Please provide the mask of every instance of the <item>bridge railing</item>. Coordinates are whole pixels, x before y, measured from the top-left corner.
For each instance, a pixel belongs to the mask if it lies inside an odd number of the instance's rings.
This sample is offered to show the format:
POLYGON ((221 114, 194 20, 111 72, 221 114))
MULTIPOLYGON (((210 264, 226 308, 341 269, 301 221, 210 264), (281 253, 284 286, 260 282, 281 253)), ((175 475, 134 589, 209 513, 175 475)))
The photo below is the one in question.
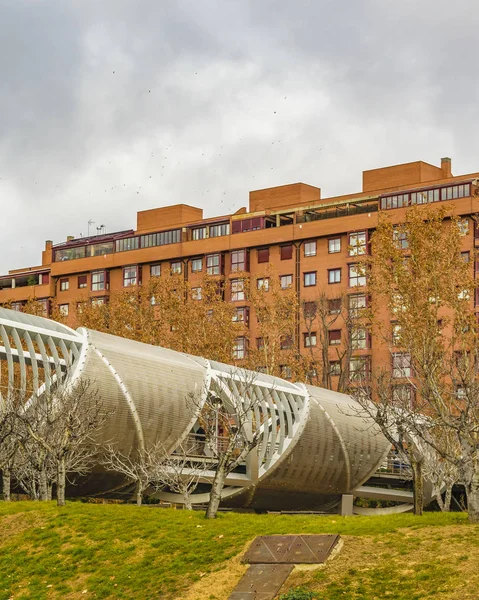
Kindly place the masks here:
POLYGON ((406 462, 403 458, 395 454, 389 454, 387 458, 380 466, 376 472, 379 475, 393 475, 397 477, 407 479, 412 477, 412 472, 410 464, 406 462))
POLYGON ((215 455, 225 451, 227 449, 230 442, 229 438, 225 436, 218 436, 213 439, 206 439, 206 434, 190 433, 185 439, 181 447, 172 454, 180 454, 193 457, 209 458, 214 459, 215 455))

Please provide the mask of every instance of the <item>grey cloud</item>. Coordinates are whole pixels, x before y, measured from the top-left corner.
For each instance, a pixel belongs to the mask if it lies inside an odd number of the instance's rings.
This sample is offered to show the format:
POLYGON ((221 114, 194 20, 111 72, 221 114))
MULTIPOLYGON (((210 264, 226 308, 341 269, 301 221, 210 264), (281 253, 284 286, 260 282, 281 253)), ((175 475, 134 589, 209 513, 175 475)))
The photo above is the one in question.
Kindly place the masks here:
POLYGON ((226 213, 248 203, 248 190, 301 180, 322 187, 324 196, 360 190, 362 169, 419 159, 437 163, 441 155, 452 154, 454 170, 476 171, 471 123, 475 122, 478 92, 474 74, 479 13, 473 0, 457 0, 453 8, 443 0, 389 2, 382 0, 346 1, 226 0, 179 0, 175 2, 148 0, 0 1, 0 227, 6 252, 0 253, 0 271, 38 263, 45 238, 61 241, 68 234, 85 233, 89 217, 113 230, 134 227, 135 211, 181 201, 203 207, 207 215, 226 213))

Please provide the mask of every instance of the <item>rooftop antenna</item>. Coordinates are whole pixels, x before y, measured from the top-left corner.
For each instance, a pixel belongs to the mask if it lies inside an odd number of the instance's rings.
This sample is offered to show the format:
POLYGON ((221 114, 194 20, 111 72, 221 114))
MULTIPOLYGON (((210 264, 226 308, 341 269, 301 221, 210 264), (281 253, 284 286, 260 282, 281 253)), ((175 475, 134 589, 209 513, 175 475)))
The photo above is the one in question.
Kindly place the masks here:
POLYGON ((90 226, 96 222, 92 220, 90 218, 88 221, 88 236, 90 236, 90 226))

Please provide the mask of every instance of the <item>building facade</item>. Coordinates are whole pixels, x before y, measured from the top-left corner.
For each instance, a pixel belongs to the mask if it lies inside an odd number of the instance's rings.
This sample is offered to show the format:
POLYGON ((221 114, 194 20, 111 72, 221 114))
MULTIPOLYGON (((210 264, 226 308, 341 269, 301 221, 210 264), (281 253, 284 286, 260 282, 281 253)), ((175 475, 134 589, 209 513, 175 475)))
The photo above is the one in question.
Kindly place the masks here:
MULTIPOLYGON (((74 324, 79 296, 88 295, 93 303, 105 303, 113 292, 146 283, 150 277, 167 277, 171 273, 180 273, 193 285, 206 274, 229 281, 225 299, 234 303, 248 328, 248 335, 238 341, 235 358, 242 358, 246 350, 246 340, 256 340, 257 322, 242 293, 240 275, 250 277, 252 285, 261 286, 271 270, 277 273, 282 287, 294 287, 301 304, 314 301, 319 289, 324 290, 334 309, 334 300, 347 297, 349 310, 355 310, 367 304, 366 279, 358 268, 358 256, 368 251, 368 240, 377 225, 380 211, 387 211, 397 223, 404 219, 406 208, 419 204, 449 202, 464 222, 464 253, 473 253, 479 234, 474 217, 479 213, 479 173, 452 176, 450 158, 443 158, 439 167, 421 161, 364 171, 362 191, 340 197, 322 198, 320 188, 300 183, 253 191, 249 195, 249 206, 233 214, 204 219, 202 209, 182 204, 138 212, 135 229, 81 238, 69 238, 58 245, 47 240, 40 266, 12 271, 0 277, 0 304, 19 310, 28 299, 36 298, 44 305, 45 317, 49 314, 50 302, 54 300, 69 323, 74 324)), ((351 369, 362 369, 386 359, 382 347, 365 333, 354 341, 351 369)), ((301 326, 295 341, 303 353, 318 343, 313 332, 304 330, 301 326)), ((330 331, 329 341, 332 353, 345 342, 346 333, 338 327, 330 331)), ((404 372, 404 365, 395 366, 404 372)))

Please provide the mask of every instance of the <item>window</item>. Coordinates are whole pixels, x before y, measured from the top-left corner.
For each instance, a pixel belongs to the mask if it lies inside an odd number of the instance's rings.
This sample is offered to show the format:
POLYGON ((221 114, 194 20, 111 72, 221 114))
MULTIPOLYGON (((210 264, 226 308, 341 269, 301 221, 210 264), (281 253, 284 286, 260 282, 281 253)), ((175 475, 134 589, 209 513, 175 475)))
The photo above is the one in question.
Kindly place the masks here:
POLYGON ((264 338, 260 337, 258 338, 256 338, 256 346, 258 350, 263 350, 264 348, 264 338))
POLYGON ((357 318, 361 316, 361 315, 367 307, 367 296, 364 294, 354 294, 349 296, 348 301, 348 305, 349 313, 352 318, 357 318))
POLYGON ((280 346, 281 350, 287 350, 291 348, 293 344, 293 340, 291 335, 286 335, 281 338, 280 342, 280 346))
POLYGON ((287 289, 292 287, 293 280, 293 276, 291 275, 282 275, 280 278, 280 284, 282 289, 287 289))
POLYGON ((261 278, 257 279, 257 288, 258 290, 262 290, 266 292, 269 290, 269 278, 261 278))
POLYGON ((394 385, 392 388, 392 398, 393 402, 400 405, 404 407, 411 408, 414 398, 414 387, 408 384, 402 385, 394 385))
POLYGON ((348 252, 349 256, 353 256, 366 254, 367 246, 367 233, 364 231, 360 232, 349 233, 349 247, 348 252))
POLYGON ((244 280, 238 279, 232 279, 231 282, 231 301, 245 301, 244 280))
POLYGON ((397 347, 402 345, 401 344, 401 325, 397 323, 393 323, 392 326, 392 344, 397 347))
POLYGON ((194 228, 192 231, 192 239, 195 240, 199 240, 207 238, 206 237, 207 229, 204 225, 204 227, 194 228))
POLYGON ((286 365, 280 365, 280 369, 281 377, 285 379, 291 379, 292 377, 292 370, 290 366, 286 365))
POLYGON ((349 377, 351 382, 358 382, 366 380, 369 376, 370 366, 370 361, 369 357, 351 357, 349 365, 349 377))
POLYGON ((229 235, 229 223, 224 223, 222 224, 214 225, 210 226, 209 231, 209 238, 222 236, 229 235))
POLYGON ((192 288, 191 293, 192 291, 192 299, 195 300, 202 300, 202 288, 200 287, 194 287, 196 288, 192 288))
POLYGON ((18 312, 21 312, 23 307, 23 303, 21 302, 12 302, 10 306, 10 309, 18 312))
POLYGON ((330 361, 329 365, 330 367, 330 375, 333 376, 340 376, 341 374, 341 361, 337 360, 333 361, 330 361))
POLYGON ((340 345, 341 343, 341 330, 330 330, 329 333, 329 345, 340 345))
POLYGON ((249 270, 248 251, 246 250, 237 250, 231 252, 231 272, 236 272, 245 271, 249 270))
POLYGON ((49 301, 48 299, 40 299, 39 298, 38 303, 41 308, 42 314, 42 316, 47 317, 48 317, 49 301))
POLYGON ((232 233, 234 234, 243 232, 256 230, 263 229, 265 224, 265 217, 255 217, 239 220, 232 220, 232 233))
POLYGON ((202 271, 203 263, 202 258, 193 258, 191 262, 191 269, 192 273, 200 272, 202 271))
POLYGON ((328 252, 331 253, 336 253, 340 252, 341 248, 341 238, 335 238, 333 239, 329 239, 328 242, 328 252))
POLYGON ((79 315, 83 314, 85 308, 86 302, 84 301, 80 301, 82 302, 77 302, 76 309, 77 315, 79 315))
POLYGON ((247 307, 237 307, 235 313, 232 318, 233 323, 234 322, 242 322, 247 326, 249 323, 249 308, 247 307))
POLYGON ((181 229, 167 231, 144 235, 140 236, 140 244, 142 248, 145 248, 158 246, 175 243, 179 243, 181 240, 181 229))
POLYGON ((340 267, 335 269, 329 269, 328 272, 328 283, 331 284, 339 283, 341 280, 341 271, 340 267))
POLYGON ((151 265, 150 268, 150 276, 153 277, 157 277, 161 275, 161 264, 157 264, 155 265, 151 265))
POLYGON ((361 265, 357 264, 349 264, 349 287, 355 287, 367 285, 366 284, 365 267, 361 265))
POLYGON ((317 342, 317 339, 316 332, 313 332, 309 333, 305 333, 303 334, 304 340, 304 347, 309 348, 307 347, 312 347, 316 346, 317 342))
POLYGON ((181 274, 182 272, 182 262, 180 261, 174 261, 170 263, 170 270, 171 274, 181 274))
POLYGON ((116 252, 121 252, 126 251, 135 250, 139 248, 139 237, 132 237, 130 238, 124 238, 116 241, 116 252))
POLYGON ((305 243, 304 248, 304 255, 305 257, 316 256, 317 252, 317 242, 315 241, 309 241, 305 243))
POLYGON ((269 247, 267 248, 262 248, 257 250, 257 262, 260 263, 268 263, 269 261, 269 255, 270 251, 269 247))
POLYGON ((60 249, 55 251, 54 256, 54 260, 58 262, 59 261, 71 260, 84 258, 86 255, 85 246, 76 246, 78 247, 60 249))
POLYGON ((68 316, 69 314, 69 304, 63 304, 59 305, 59 311, 60 315, 64 316, 68 316))
POLYGON ((287 260, 292 259, 292 252, 293 248, 292 244, 287 244, 289 245, 280 246, 280 256, 281 260, 287 260))
POLYGON ((464 188, 470 186, 450 186, 441 188, 441 200, 446 200, 455 199, 460 197, 464 197, 464 188))
POLYGON ((106 304, 106 299, 102 297, 95 297, 97 298, 92 298, 91 301, 92 306, 98 307, 96 306, 102 306, 106 304))
MULTIPOLYGON (((391 311, 393 314, 397 314, 401 312, 404 312, 408 309, 404 301, 404 297, 399 293, 393 293, 391 300, 391 311)), ((429 301, 433 303, 437 300, 434 297, 430 297, 429 301)))
POLYGON ((246 355, 247 346, 247 342, 245 337, 238 337, 237 339, 236 337, 233 353, 233 357, 236 359, 244 359, 246 355))
POLYGON ((408 232, 400 229, 394 229, 393 233, 394 239, 394 241, 397 247, 401 249, 409 249, 408 232))
POLYGON ((469 221, 466 217, 457 221, 459 230, 461 236, 465 236, 468 234, 469 230, 469 221))
POLYGON ((69 290, 69 279, 60 279, 60 291, 65 291, 69 290))
POLYGON ((470 252, 468 251, 464 251, 466 252, 461 252, 461 257, 463 261, 463 262, 468 263, 470 260, 470 252))
POLYGON ((451 186, 415 191, 410 193, 396 194, 381 198, 381 209, 391 209, 404 207, 410 205, 423 204, 453 199, 466 197, 470 196, 470 183, 451 186))
POLYGON ((316 280, 317 272, 315 271, 313 272, 307 272, 303 274, 304 278, 304 286, 307 287, 315 286, 316 284, 316 280))
POLYGON ((351 333, 351 348, 354 350, 361 349, 365 349, 369 347, 369 337, 368 332, 366 328, 354 328, 351 333))
POLYGON ((221 265, 220 254, 211 254, 206 256, 206 271, 208 275, 219 275, 221 271, 221 265))
POLYGON ((86 256, 92 257, 104 255, 112 253, 114 252, 113 242, 104 242, 106 243, 93 244, 86 247, 86 256))
POLYGON ((317 307, 316 302, 312 301, 308 301, 310 302, 304 302, 303 305, 303 314, 306 319, 314 319, 316 315, 317 307))
POLYGON ((87 287, 87 275, 82 275, 78 276, 78 289, 83 289, 87 287))
POLYGON ((328 302, 328 314, 332 315, 333 314, 339 314, 341 313, 342 305, 342 301, 341 297, 336 299, 329 299, 328 302))
POLYGON ((106 271, 96 271, 91 273, 91 291, 102 291, 106 289, 106 271))
POLYGON ((392 360, 393 378, 401 378, 410 377, 412 373, 411 364, 411 359, 409 353, 393 353, 392 360))
MULTIPOLYGON (((398 208, 409 205, 409 194, 395 194, 397 195, 390 196, 386 198, 382 198, 381 203, 381 208, 386 209, 394 208, 398 208)), ((417 203, 423 203, 422 194, 418 199, 417 203)), ((415 196, 415 194, 411 194, 411 196, 415 196)), ((416 200, 413 202, 416 203, 416 200)))
POLYGON ((136 266, 123 267, 123 287, 133 286, 138 284, 138 267, 136 266))

